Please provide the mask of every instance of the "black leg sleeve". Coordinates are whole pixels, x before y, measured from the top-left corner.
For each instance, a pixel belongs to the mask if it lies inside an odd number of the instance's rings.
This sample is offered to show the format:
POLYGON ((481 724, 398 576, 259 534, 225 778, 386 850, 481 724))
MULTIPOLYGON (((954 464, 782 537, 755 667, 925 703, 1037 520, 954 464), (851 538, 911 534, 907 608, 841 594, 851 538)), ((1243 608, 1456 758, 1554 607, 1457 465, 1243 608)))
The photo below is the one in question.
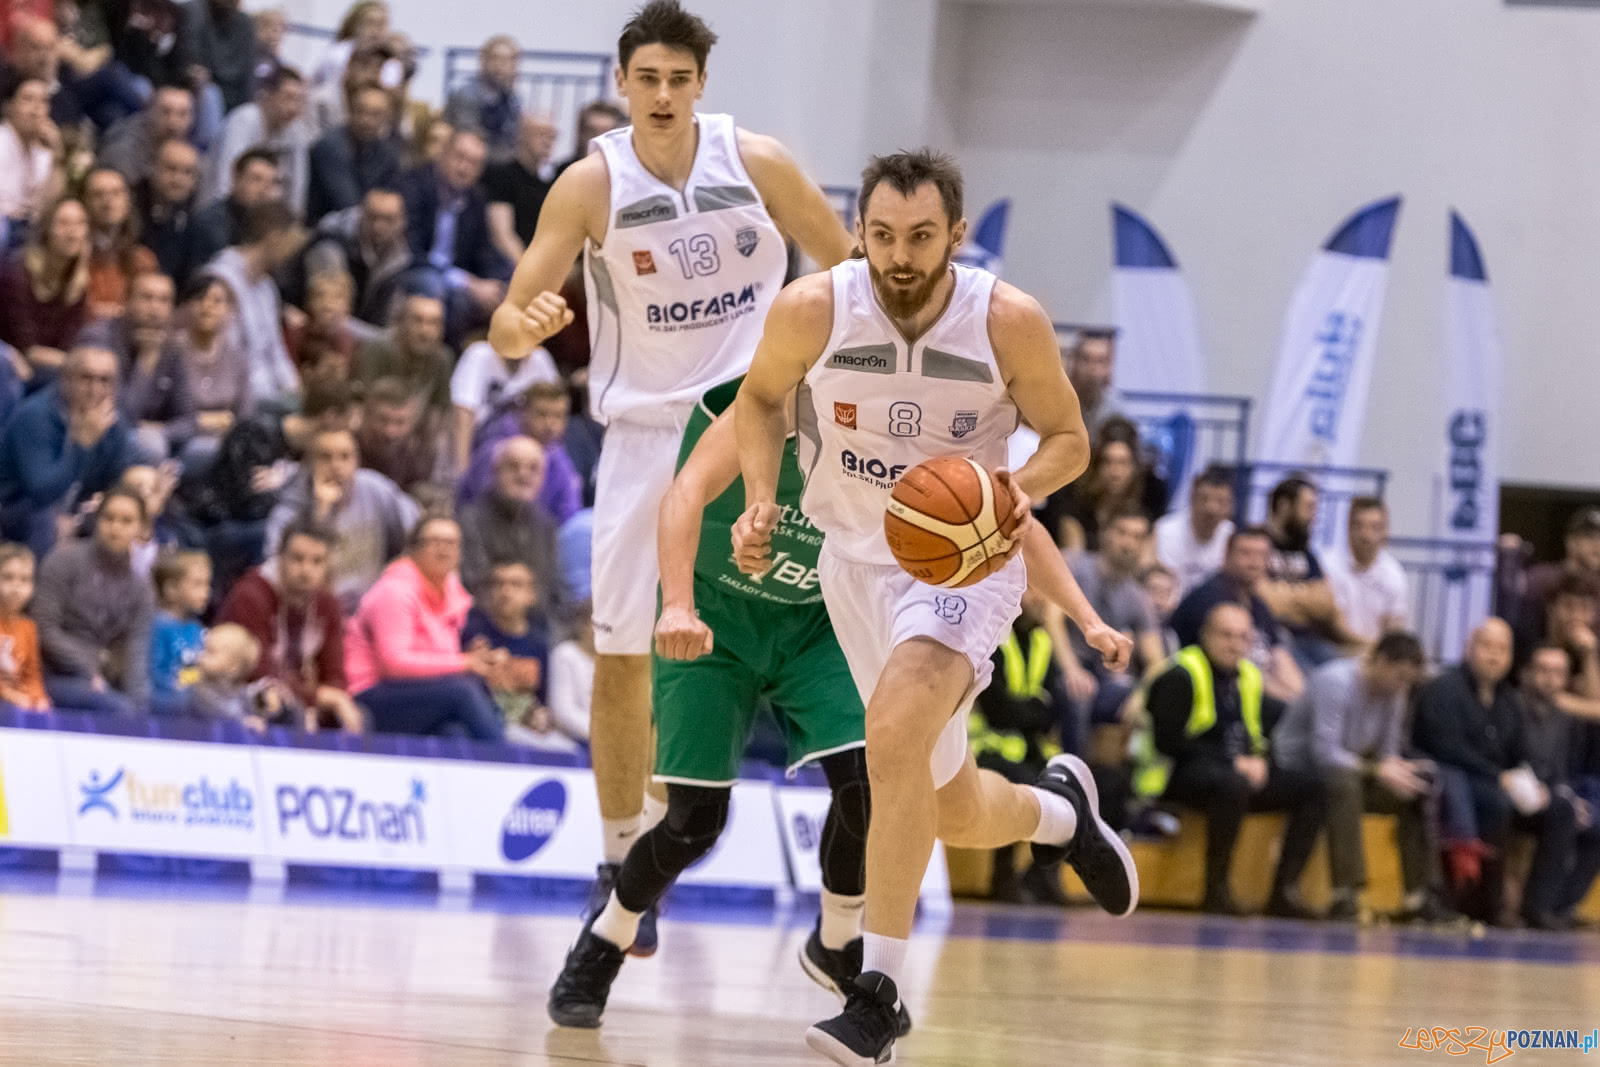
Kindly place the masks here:
POLYGON ((865 850, 871 803, 864 748, 856 748, 824 757, 820 762, 832 790, 832 802, 822 830, 819 853, 823 885, 830 892, 844 896, 859 896, 865 893, 865 850))
POLYGON ((615 890, 620 904, 629 911, 642 912, 656 904, 679 874, 710 851, 725 826, 728 817, 731 789, 724 787, 709 787, 668 784, 668 813, 657 826, 638 840, 630 850, 619 872, 615 890))

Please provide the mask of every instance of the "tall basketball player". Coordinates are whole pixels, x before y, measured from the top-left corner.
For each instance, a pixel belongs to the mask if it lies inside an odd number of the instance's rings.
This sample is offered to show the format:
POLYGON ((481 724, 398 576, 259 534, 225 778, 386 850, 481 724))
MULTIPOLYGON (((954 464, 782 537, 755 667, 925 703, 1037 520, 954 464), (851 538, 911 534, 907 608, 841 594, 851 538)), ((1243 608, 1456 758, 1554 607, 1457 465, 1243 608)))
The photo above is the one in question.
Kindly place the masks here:
MULTIPOLYGON (((748 367, 767 309, 782 287, 786 266, 785 232, 817 263, 832 265, 848 255, 852 241, 824 196, 777 141, 736 128, 730 116, 695 112, 706 82, 706 57, 716 38, 706 24, 671 0, 652 0, 625 25, 619 40, 618 91, 628 102, 634 124, 595 138, 589 155, 563 172, 546 198, 535 234, 491 323, 490 343, 507 358, 524 355, 573 319, 559 290, 580 250, 584 254, 592 352, 590 390, 592 415, 608 427, 598 472, 593 538, 593 614, 597 648, 591 744, 604 831, 604 859, 591 900, 591 912, 606 902, 617 867, 640 832, 645 785, 650 769, 650 655, 658 574, 654 546, 658 507, 672 478, 682 432, 695 403, 709 388, 738 376, 748 367)), ((645 956, 656 947, 653 922, 645 923, 633 951, 645 956)))
MULTIPOLYGON (((736 424, 748 507, 733 529, 736 560, 747 573, 764 573, 778 516, 774 502, 786 425, 785 398, 796 389, 806 516, 826 535, 817 568, 829 615, 866 707, 867 762, 874 805, 868 840, 863 969, 840 1015, 810 1028, 808 1044, 843 1065, 892 1062, 901 975, 920 886, 936 836, 955 846, 986 849, 1030 839, 1038 862, 1069 861, 1099 904, 1114 915, 1130 914, 1137 902, 1137 875, 1125 846, 1099 816, 1096 789, 1086 766, 1074 756, 1056 757, 1034 786, 1015 785, 977 768, 966 747, 965 712, 990 675, 990 656, 1018 613, 1027 575, 1023 557, 970 587, 950 591, 919 583, 896 565, 884 538, 883 517, 895 472, 934 456, 965 455, 994 470, 1005 461, 1007 439, 1023 416, 1041 437, 1040 449, 1014 474, 995 472, 1013 490, 1019 527, 1012 549, 1036 553, 1048 539, 1031 519, 1029 502, 1061 487, 1085 470, 1090 449, 1079 406, 1063 371, 1051 322, 1035 300, 984 272, 950 263, 964 235, 961 176, 949 158, 925 151, 875 158, 864 172, 856 231, 867 256, 796 281, 776 301, 737 401, 736 424)), ((1118 638, 1081 606, 1071 613, 1092 647, 1119 657, 1118 638)))

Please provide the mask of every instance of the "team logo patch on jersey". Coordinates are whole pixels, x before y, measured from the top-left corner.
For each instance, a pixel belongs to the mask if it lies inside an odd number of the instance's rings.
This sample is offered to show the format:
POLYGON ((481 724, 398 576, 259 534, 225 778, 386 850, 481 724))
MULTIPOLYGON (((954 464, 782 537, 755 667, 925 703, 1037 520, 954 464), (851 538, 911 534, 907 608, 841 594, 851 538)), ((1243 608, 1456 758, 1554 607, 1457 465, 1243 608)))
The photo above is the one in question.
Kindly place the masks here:
POLYGON ((857 428, 857 405, 853 403, 836 402, 834 404, 834 414, 836 423, 846 429, 853 430, 857 428))
POLYGON ((958 625, 962 622, 967 606, 967 602, 963 596, 951 594, 937 594, 934 598, 934 610, 938 617, 952 625, 958 625))
POLYGON ((957 411, 953 419, 950 430, 952 436, 956 439, 962 439, 977 428, 978 418, 978 411, 957 411))
POLYGON ((736 233, 736 249, 743 256, 747 258, 753 253, 759 242, 759 232, 753 227, 740 228, 736 233))
POLYGON ((632 252, 632 256, 636 274, 642 276, 656 273, 656 269, 651 251, 646 250, 632 252))

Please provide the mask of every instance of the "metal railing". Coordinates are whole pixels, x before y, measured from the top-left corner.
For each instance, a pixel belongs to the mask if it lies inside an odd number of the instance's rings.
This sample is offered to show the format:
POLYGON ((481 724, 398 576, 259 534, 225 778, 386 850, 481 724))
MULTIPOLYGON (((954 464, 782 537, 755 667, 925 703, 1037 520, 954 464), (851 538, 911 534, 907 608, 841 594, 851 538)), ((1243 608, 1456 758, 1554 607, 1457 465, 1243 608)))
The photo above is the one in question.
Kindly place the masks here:
POLYGON ((1303 476, 1318 488, 1319 500, 1316 523, 1312 533, 1312 544, 1321 549, 1341 547, 1345 542, 1350 501, 1358 496, 1372 496, 1383 499, 1390 472, 1382 469, 1304 465, 1252 460, 1241 472, 1236 491, 1238 519, 1242 523, 1254 524, 1264 521, 1267 515, 1269 497, 1274 487, 1291 476, 1303 476))
MULTIPOLYGON (((576 146, 578 112, 587 104, 599 99, 612 99, 614 58, 609 54, 556 51, 524 50, 519 53, 516 90, 525 114, 548 114, 557 127, 556 158, 571 156, 576 146)), ((470 83, 479 71, 478 49, 474 47, 451 47, 444 50, 443 96, 447 100, 451 92, 470 83)))
POLYGON ((1247 397, 1136 391, 1121 393, 1123 413, 1137 426, 1146 460, 1172 491, 1174 502, 1183 499, 1184 489, 1190 479, 1212 462, 1238 469, 1244 468, 1252 401, 1247 397))
POLYGON ((1444 664, 1460 659, 1469 632, 1490 613, 1497 561, 1496 545, 1492 542, 1462 542, 1431 538, 1392 538, 1389 547, 1404 568, 1411 583, 1412 623, 1431 661, 1444 664))

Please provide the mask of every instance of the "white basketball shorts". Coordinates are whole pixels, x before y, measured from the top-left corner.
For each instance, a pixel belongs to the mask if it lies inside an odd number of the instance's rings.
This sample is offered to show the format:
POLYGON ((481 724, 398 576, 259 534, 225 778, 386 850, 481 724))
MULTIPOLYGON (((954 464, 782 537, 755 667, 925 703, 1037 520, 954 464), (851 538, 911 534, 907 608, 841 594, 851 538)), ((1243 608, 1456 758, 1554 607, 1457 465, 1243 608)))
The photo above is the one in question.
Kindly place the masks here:
POLYGON ((853 562, 830 552, 825 540, 819 559, 818 573, 829 616, 863 702, 869 703, 894 647, 914 638, 929 638, 965 657, 973 669, 973 682, 938 739, 931 760, 935 788, 942 788, 958 774, 967 756, 967 718, 976 695, 987 686, 992 674, 992 656, 1020 611, 1021 598, 1026 585, 1026 570, 1019 553, 1000 572, 964 589, 943 589, 919 582, 898 566, 853 562))
POLYGON ((598 466, 592 540, 592 612, 597 653, 612 655, 647 655, 651 652, 659 575, 657 547, 658 511, 673 478, 687 414, 670 426, 643 425, 630 421, 613 421, 607 428, 598 466))

